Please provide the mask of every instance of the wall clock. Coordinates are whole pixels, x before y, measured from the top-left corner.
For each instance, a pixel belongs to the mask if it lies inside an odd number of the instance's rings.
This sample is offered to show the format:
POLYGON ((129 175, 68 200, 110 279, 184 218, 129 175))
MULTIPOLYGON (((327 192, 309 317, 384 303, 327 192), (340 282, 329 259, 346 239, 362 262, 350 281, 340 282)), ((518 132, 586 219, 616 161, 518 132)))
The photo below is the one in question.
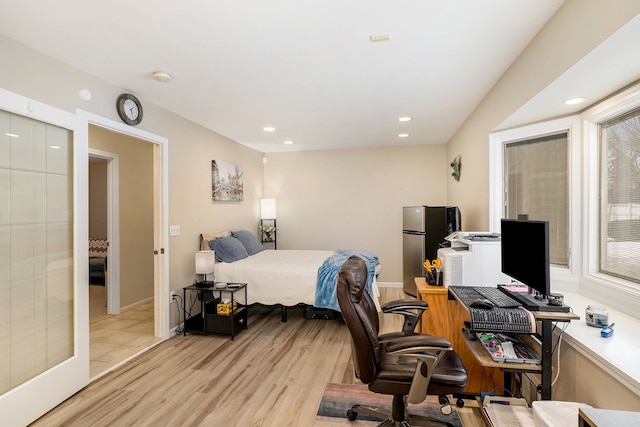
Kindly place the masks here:
POLYGON ((136 96, 126 93, 119 95, 116 104, 117 112, 122 121, 129 125, 138 125, 142 121, 143 115, 143 111, 141 103, 136 96))

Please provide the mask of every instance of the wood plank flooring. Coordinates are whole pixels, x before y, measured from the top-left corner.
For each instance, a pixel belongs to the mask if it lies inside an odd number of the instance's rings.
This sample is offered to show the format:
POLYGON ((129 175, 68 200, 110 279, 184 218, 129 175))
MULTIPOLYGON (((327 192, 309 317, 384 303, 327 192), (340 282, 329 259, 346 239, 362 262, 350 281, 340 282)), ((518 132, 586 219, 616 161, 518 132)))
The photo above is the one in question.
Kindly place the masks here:
MULTIPOLYGON (((350 343, 347 328, 338 321, 304 320, 302 309, 290 310, 287 323, 281 323, 280 309, 262 309, 250 312, 249 327, 232 340, 225 336, 181 335, 173 337, 95 381, 31 425, 36 426, 303 426, 311 426, 327 382, 356 383, 350 358, 350 343)), ((465 426, 485 426, 475 403, 458 410, 465 426)), ((402 326, 399 315, 383 315, 380 326, 383 331, 397 330, 402 326)), ((382 301, 406 297, 399 288, 382 288, 382 301)))

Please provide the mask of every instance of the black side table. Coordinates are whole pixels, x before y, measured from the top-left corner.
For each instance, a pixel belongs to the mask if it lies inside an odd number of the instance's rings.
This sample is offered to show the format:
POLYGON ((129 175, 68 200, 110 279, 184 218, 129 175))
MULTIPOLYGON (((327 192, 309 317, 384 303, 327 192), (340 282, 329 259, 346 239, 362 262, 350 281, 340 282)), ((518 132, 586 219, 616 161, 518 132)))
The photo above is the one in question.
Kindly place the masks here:
POLYGON ((223 283, 215 282, 211 287, 188 286, 183 288, 184 314, 184 336, 188 332, 203 334, 223 334, 230 335, 232 340, 237 333, 248 328, 247 283, 223 283), (228 302, 231 308, 226 315, 223 309, 219 315, 219 305, 224 300, 228 302), (200 312, 192 315, 191 311, 198 299, 200 303, 200 312))

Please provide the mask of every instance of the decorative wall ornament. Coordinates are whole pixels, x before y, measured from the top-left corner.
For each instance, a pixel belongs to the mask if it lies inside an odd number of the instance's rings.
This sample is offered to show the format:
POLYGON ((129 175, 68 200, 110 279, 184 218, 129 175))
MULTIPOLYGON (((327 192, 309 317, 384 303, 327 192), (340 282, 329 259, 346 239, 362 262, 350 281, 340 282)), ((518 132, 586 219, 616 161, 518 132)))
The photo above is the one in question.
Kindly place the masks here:
POLYGON ((460 181, 461 165, 461 155, 457 155, 454 159, 450 164, 453 170, 452 174, 451 174, 456 181, 460 181))
POLYGON ((212 201, 243 201, 243 174, 242 169, 235 165, 220 161, 212 160, 211 164, 212 178, 212 201))

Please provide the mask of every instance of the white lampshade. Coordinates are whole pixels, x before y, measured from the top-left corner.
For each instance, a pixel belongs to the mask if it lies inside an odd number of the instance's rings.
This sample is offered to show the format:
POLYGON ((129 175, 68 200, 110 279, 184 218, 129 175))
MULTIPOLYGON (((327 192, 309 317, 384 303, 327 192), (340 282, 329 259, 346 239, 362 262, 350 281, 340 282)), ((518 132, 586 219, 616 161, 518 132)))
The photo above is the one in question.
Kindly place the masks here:
POLYGON ((195 260, 196 274, 202 274, 206 275, 214 272, 215 260, 215 251, 211 250, 207 251, 197 251, 195 254, 195 260))
POLYGON ((276 219, 276 200, 273 198, 268 198, 264 199, 261 199, 261 219, 276 219))

